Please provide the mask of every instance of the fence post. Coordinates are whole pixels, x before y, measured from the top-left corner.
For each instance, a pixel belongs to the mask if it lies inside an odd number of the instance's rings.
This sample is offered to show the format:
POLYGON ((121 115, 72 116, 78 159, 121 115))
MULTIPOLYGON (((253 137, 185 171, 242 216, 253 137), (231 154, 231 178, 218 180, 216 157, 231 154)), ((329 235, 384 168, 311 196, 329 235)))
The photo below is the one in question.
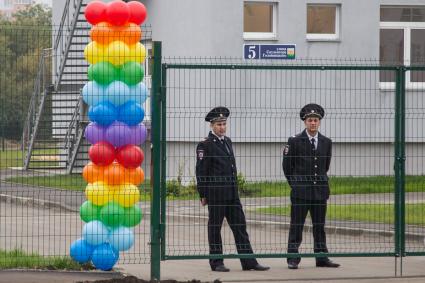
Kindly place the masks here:
POLYGON ((396 86, 395 109, 395 164, 394 168, 395 172, 395 227, 396 253, 402 258, 405 254, 405 176, 405 82, 406 68, 403 66, 399 66, 396 71, 396 86))
POLYGON ((166 188, 166 75, 167 69, 164 63, 161 68, 161 120, 161 181, 161 225, 160 223, 161 231, 161 259, 165 259, 166 254, 165 253, 166 237, 165 239, 166 219, 166 199, 167 195, 166 188))
POLYGON ((151 281, 160 280, 161 241, 160 224, 160 218, 161 204, 160 195, 161 173, 161 147, 160 143, 161 127, 161 59, 161 42, 153 42, 153 51, 152 55, 153 65, 151 95, 151 113, 152 121, 151 125, 152 141, 153 178, 151 188, 151 281))

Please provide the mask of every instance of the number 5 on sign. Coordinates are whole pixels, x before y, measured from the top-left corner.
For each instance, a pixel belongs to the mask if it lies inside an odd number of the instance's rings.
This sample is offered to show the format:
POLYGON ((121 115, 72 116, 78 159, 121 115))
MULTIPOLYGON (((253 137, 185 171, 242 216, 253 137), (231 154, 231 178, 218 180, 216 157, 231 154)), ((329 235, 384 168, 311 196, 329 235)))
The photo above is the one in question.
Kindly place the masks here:
POLYGON ((244 59, 259 59, 260 47, 259 45, 244 45, 244 59))

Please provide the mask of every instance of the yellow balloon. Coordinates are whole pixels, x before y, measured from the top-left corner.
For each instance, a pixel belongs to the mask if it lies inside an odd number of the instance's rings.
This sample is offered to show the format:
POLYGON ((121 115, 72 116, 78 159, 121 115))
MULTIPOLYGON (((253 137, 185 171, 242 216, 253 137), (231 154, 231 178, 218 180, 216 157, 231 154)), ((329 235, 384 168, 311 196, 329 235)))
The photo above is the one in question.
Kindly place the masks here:
POLYGON ((121 206, 126 207, 130 207, 132 206, 140 200, 140 194, 139 190, 136 185, 128 184, 123 184, 125 185, 120 185, 120 189, 114 192, 114 201, 118 202, 121 206))
POLYGON ((86 187, 85 193, 88 200, 92 202, 94 204, 98 206, 101 206, 105 204, 113 199, 113 197, 109 191, 108 192, 108 187, 105 183, 101 182, 96 182, 94 183, 89 183, 86 187))
POLYGON ((97 41, 92 41, 85 47, 84 51, 85 59, 91 64, 95 64, 99 62, 104 61, 104 58, 105 46, 96 42, 97 41))
POLYGON ((123 64, 127 61, 129 61, 129 57, 130 51, 128 45, 121 41, 114 41, 110 43, 106 49, 105 54, 105 60, 116 66, 118 66, 123 64))
POLYGON ((123 185, 112 185, 108 184, 107 187, 108 187, 108 191, 112 194, 114 194, 118 192, 119 192, 123 185))
POLYGON ((130 57, 128 61, 134 61, 138 63, 142 63, 145 61, 146 55, 146 50, 143 44, 142 44, 138 42, 138 43, 135 44, 130 46, 130 57))

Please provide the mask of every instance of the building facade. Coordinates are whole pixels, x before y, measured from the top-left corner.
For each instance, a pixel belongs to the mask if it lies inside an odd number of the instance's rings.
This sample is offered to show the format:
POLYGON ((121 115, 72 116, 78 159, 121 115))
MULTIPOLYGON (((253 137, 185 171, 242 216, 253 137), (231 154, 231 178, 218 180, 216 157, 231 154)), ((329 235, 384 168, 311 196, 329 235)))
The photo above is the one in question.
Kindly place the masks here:
MULTIPOLYGON (((325 72, 304 70, 296 71, 223 70, 219 72, 212 70, 169 70, 167 77, 167 140, 167 177, 183 176, 188 182, 194 177, 195 145, 206 136, 210 127, 202 119, 209 109, 218 105, 228 106, 233 111, 229 123, 229 136, 234 140, 239 170, 250 180, 284 180, 281 168, 282 148, 290 136, 302 130, 303 125, 298 116, 299 109, 305 104, 312 102, 320 103, 328 113, 322 123, 322 132, 334 140, 333 159, 330 175, 349 176, 392 175, 394 158, 394 120, 395 74, 387 71, 341 71, 325 72)), ((148 13, 147 23, 152 29, 152 41, 162 41, 164 62, 195 62, 183 58, 199 58, 198 63, 226 62, 223 58, 233 58, 226 61, 250 64, 244 45, 264 45, 287 44, 295 46, 295 60, 268 60, 263 64, 338 65, 423 64, 425 56, 425 0, 397 1, 384 0, 376 1, 361 0, 317 1, 282 0, 278 1, 245 0, 144 0, 148 13)), ((425 76, 423 72, 407 72, 406 77, 406 170, 407 174, 424 174, 423 166, 425 131, 422 114, 424 107, 425 76)), ((61 4, 53 2, 54 21, 60 20, 61 4)), ((150 42, 145 42, 147 49, 151 48, 150 42)))

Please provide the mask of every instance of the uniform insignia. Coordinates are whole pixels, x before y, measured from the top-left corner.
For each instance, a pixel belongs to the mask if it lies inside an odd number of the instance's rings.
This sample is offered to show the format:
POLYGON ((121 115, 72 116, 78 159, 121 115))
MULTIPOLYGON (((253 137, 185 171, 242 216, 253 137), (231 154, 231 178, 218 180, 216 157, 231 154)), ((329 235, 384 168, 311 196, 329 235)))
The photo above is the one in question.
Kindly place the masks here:
POLYGON ((197 150, 197 158, 200 160, 202 160, 204 156, 204 150, 197 150))
POLYGON ((288 155, 289 151, 289 145, 286 145, 284 148, 284 155, 288 155))

